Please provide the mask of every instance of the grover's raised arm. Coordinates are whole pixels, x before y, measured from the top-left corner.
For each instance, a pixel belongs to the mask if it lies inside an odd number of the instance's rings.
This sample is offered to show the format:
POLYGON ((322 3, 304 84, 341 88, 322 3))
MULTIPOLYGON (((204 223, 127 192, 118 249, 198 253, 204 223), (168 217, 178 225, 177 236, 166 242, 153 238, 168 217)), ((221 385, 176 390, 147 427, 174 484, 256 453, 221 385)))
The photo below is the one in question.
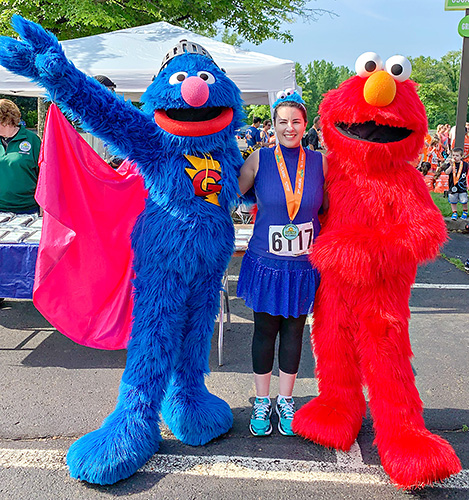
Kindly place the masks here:
POLYGON ((85 128, 118 150, 121 155, 138 161, 142 149, 140 144, 143 136, 147 145, 150 137, 158 135, 158 128, 151 118, 138 110, 135 106, 109 91, 91 77, 87 76, 76 68, 72 62, 67 59, 56 37, 37 24, 16 15, 12 17, 12 25, 20 36, 21 40, 0 36, 0 64, 10 71, 31 79, 46 89, 49 98, 60 106, 71 118, 80 120, 85 128))

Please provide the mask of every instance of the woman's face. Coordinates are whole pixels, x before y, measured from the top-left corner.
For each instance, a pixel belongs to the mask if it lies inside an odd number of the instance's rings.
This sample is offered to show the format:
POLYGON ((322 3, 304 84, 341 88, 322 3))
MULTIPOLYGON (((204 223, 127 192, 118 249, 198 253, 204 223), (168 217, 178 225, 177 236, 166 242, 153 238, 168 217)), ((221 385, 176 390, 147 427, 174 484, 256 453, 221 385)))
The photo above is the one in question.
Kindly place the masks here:
POLYGON ((286 147, 291 148, 298 147, 300 143, 306 128, 306 123, 300 110, 295 107, 283 106, 279 108, 278 107, 276 119, 274 124, 277 137, 280 144, 286 147))

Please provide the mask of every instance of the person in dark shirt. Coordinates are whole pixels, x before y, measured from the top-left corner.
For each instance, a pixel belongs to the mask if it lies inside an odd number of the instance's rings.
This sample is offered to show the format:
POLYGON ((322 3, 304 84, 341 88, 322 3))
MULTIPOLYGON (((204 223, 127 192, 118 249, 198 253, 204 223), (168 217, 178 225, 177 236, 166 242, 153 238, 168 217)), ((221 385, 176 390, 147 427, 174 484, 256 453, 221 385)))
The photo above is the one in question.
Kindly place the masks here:
POLYGON ((319 133, 321 129, 320 117, 316 116, 313 121, 313 125, 308 132, 306 138, 306 144, 309 149, 313 150, 317 150, 321 149, 319 137, 319 133))
POLYGON ((452 219, 456 221, 458 217, 457 208, 457 204, 461 203, 463 209, 461 219, 467 220, 468 214, 468 204, 467 181, 468 164, 462 160, 463 156, 463 149, 458 147, 453 149, 451 161, 445 161, 445 173, 449 175, 448 183, 449 187, 448 200, 451 205, 452 211, 452 219))

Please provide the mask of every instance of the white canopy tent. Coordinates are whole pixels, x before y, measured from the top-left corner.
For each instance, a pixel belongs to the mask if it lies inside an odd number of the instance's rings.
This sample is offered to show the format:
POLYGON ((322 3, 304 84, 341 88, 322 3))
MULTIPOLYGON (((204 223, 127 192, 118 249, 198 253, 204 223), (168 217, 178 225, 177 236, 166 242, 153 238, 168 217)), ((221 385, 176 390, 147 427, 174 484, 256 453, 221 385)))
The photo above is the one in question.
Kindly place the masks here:
MULTIPOLYGON (((164 55, 183 38, 200 44, 208 50, 218 65, 226 70, 228 76, 235 82, 242 92, 242 97, 246 104, 272 104, 276 99, 276 92, 288 88, 296 88, 294 62, 251 51, 246 51, 175 26, 165 22, 159 22, 143 26, 61 42, 67 56, 81 70, 91 76, 100 74, 108 77, 117 85, 116 92, 134 101, 138 101, 141 95, 151 83, 153 76, 158 73, 164 55)), ((25 78, 15 75, 0 67, 0 94, 37 97, 43 94, 43 90, 25 78)))

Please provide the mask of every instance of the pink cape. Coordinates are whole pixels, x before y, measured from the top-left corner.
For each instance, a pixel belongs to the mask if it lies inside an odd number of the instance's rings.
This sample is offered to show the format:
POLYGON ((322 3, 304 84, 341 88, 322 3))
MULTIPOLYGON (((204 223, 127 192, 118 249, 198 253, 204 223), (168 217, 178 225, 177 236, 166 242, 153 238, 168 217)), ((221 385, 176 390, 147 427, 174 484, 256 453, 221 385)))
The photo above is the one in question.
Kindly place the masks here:
POLYGON ((34 305, 55 328, 79 344, 100 349, 121 349, 126 347, 131 327, 133 302, 131 280, 133 276, 130 235, 137 217, 144 207, 145 191, 142 178, 128 161, 117 172, 108 166, 81 137, 60 112, 56 105, 51 105, 47 118, 40 159, 40 174, 35 198, 44 211, 43 226, 37 261, 33 297, 34 305))

